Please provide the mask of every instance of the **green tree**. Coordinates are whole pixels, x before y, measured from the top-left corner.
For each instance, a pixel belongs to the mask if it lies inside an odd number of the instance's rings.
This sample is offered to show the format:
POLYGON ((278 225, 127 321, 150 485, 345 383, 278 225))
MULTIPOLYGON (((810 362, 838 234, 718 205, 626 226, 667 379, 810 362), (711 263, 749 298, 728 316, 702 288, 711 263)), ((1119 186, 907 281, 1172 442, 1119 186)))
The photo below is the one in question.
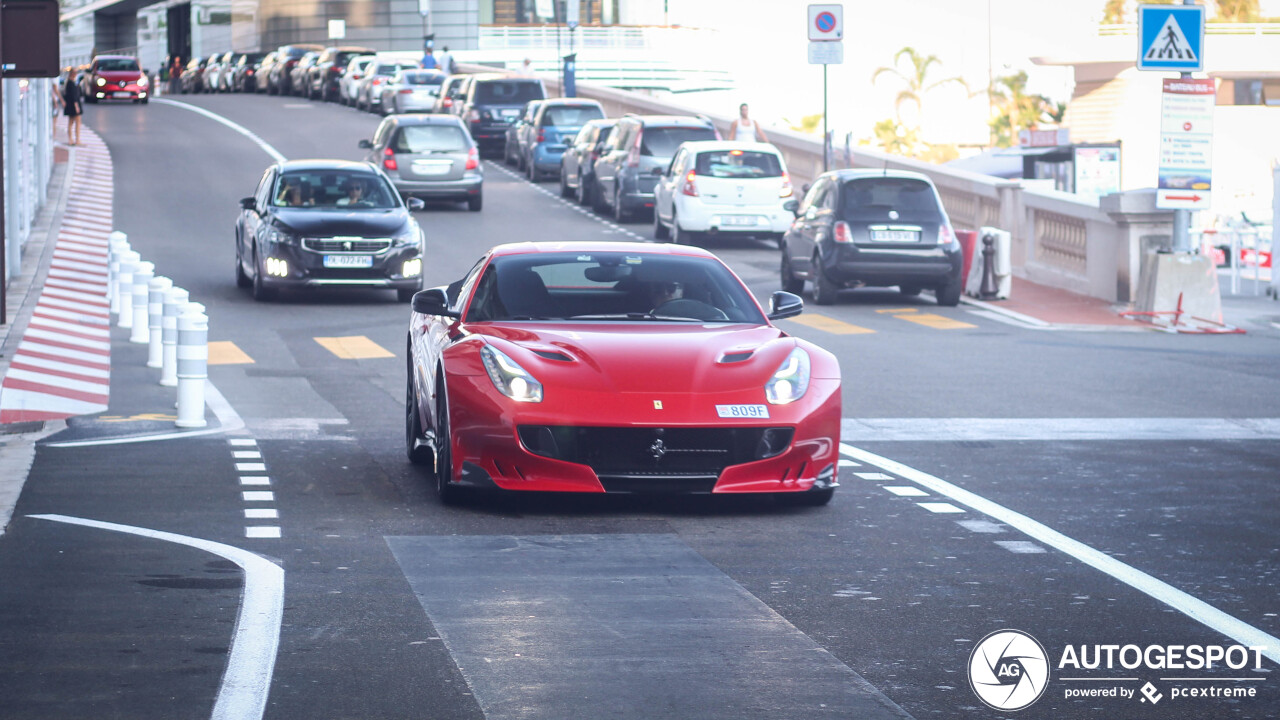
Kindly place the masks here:
POLYGON ((1131 6, 1135 7, 1139 4, 1176 4, 1181 0, 1105 0, 1102 24, 1122 24, 1128 21, 1134 21, 1133 17, 1127 17, 1126 9, 1131 6))
MULTIPOLYGON (((1019 71, 1012 74, 996 78, 992 86, 991 95, 997 114, 989 122, 993 135, 994 145, 1001 147, 1008 147, 1013 144, 1021 130, 1030 128, 1051 117, 1058 109, 1048 99, 1041 95, 1028 93, 1026 88, 1028 79, 1026 71, 1019 71)), ((1060 109, 1065 112, 1065 105, 1060 109)))
POLYGON ((797 123, 787 118, 782 119, 794 131, 809 134, 821 134, 820 128, 823 118, 822 113, 802 116, 799 123, 797 123))
POLYGON ((923 55, 910 46, 901 48, 895 55, 893 66, 884 66, 877 68, 872 77, 873 84, 883 75, 887 74, 896 78, 905 86, 899 93, 895 100, 895 114, 899 122, 903 121, 902 110, 903 104, 914 104, 918 117, 923 111, 923 100, 926 94, 942 86, 949 84, 958 84, 968 90, 968 86, 961 77, 949 77, 930 82, 930 68, 943 62, 935 55, 923 55), (905 56, 909 63, 904 67, 901 61, 905 56))
POLYGON ((1215 20, 1221 22, 1258 22, 1260 19, 1259 0, 1216 0, 1217 11, 1215 20))
POLYGON ((887 153, 908 156, 915 156, 920 144, 918 130, 906 128, 899 122, 892 118, 887 118, 875 124, 873 131, 876 143, 887 153))

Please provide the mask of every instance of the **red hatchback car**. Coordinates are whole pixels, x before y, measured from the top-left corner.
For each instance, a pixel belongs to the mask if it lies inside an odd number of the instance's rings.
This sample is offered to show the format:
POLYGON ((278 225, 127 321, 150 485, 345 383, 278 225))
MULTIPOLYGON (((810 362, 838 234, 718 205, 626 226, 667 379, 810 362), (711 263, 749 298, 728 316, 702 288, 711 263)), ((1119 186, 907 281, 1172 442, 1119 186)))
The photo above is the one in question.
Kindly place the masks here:
POLYGON ((137 58, 131 56, 113 55, 101 55, 94 58, 90 67, 81 77, 83 96, 91 103, 102 100, 125 99, 135 102, 148 103, 150 91, 148 77, 142 72, 137 58))
POLYGON ((739 278, 713 254, 697 248, 670 245, 577 242, 504 244, 488 252, 463 279, 449 286, 420 291, 414 298, 408 338, 409 360, 406 406, 407 455, 413 463, 433 465, 437 492, 448 503, 464 488, 595 493, 770 493, 786 503, 825 505, 837 485, 842 382, 834 355, 775 327, 770 321, 802 313, 803 301, 789 292, 774 292, 767 315, 739 278))

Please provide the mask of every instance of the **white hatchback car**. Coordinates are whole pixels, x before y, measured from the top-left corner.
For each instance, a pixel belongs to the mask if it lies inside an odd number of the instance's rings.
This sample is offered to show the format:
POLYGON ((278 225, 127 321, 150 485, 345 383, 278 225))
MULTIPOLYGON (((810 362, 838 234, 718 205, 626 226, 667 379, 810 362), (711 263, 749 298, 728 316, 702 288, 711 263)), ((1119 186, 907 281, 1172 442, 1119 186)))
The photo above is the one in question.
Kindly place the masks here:
POLYGON ((704 234, 765 237, 778 240, 789 228, 795 216, 783 206, 794 194, 782 155, 773 145, 766 143, 728 141, 694 141, 682 143, 655 187, 654 238, 682 244, 693 244, 704 234))
POLYGON ((368 65, 376 60, 375 55, 365 55, 352 58, 339 81, 339 103, 345 105, 354 105, 357 94, 358 84, 364 77, 364 72, 368 65))

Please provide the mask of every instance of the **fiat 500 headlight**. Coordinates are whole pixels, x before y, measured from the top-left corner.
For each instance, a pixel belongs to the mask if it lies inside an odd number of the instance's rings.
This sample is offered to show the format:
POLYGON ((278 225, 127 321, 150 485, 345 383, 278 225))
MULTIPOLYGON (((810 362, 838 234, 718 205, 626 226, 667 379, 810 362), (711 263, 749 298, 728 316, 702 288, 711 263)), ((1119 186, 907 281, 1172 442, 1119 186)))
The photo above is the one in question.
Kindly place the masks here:
POLYGON ((802 398, 807 390, 810 377, 810 359, 806 351, 795 347, 765 385, 766 398, 770 404, 787 404, 802 398))

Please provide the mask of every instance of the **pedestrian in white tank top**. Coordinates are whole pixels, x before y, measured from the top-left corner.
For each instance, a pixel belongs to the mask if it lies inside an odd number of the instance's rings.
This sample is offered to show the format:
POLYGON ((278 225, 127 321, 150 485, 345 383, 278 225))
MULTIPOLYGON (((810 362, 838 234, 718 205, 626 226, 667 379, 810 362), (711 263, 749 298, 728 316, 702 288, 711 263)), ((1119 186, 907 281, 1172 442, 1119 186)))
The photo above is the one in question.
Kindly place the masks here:
POLYGON ((767 138, 757 122, 748 117, 748 105, 744 102, 740 107, 740 117, 734 120, 731 125, 728 139, 746 142, 768 142, 767 138))

